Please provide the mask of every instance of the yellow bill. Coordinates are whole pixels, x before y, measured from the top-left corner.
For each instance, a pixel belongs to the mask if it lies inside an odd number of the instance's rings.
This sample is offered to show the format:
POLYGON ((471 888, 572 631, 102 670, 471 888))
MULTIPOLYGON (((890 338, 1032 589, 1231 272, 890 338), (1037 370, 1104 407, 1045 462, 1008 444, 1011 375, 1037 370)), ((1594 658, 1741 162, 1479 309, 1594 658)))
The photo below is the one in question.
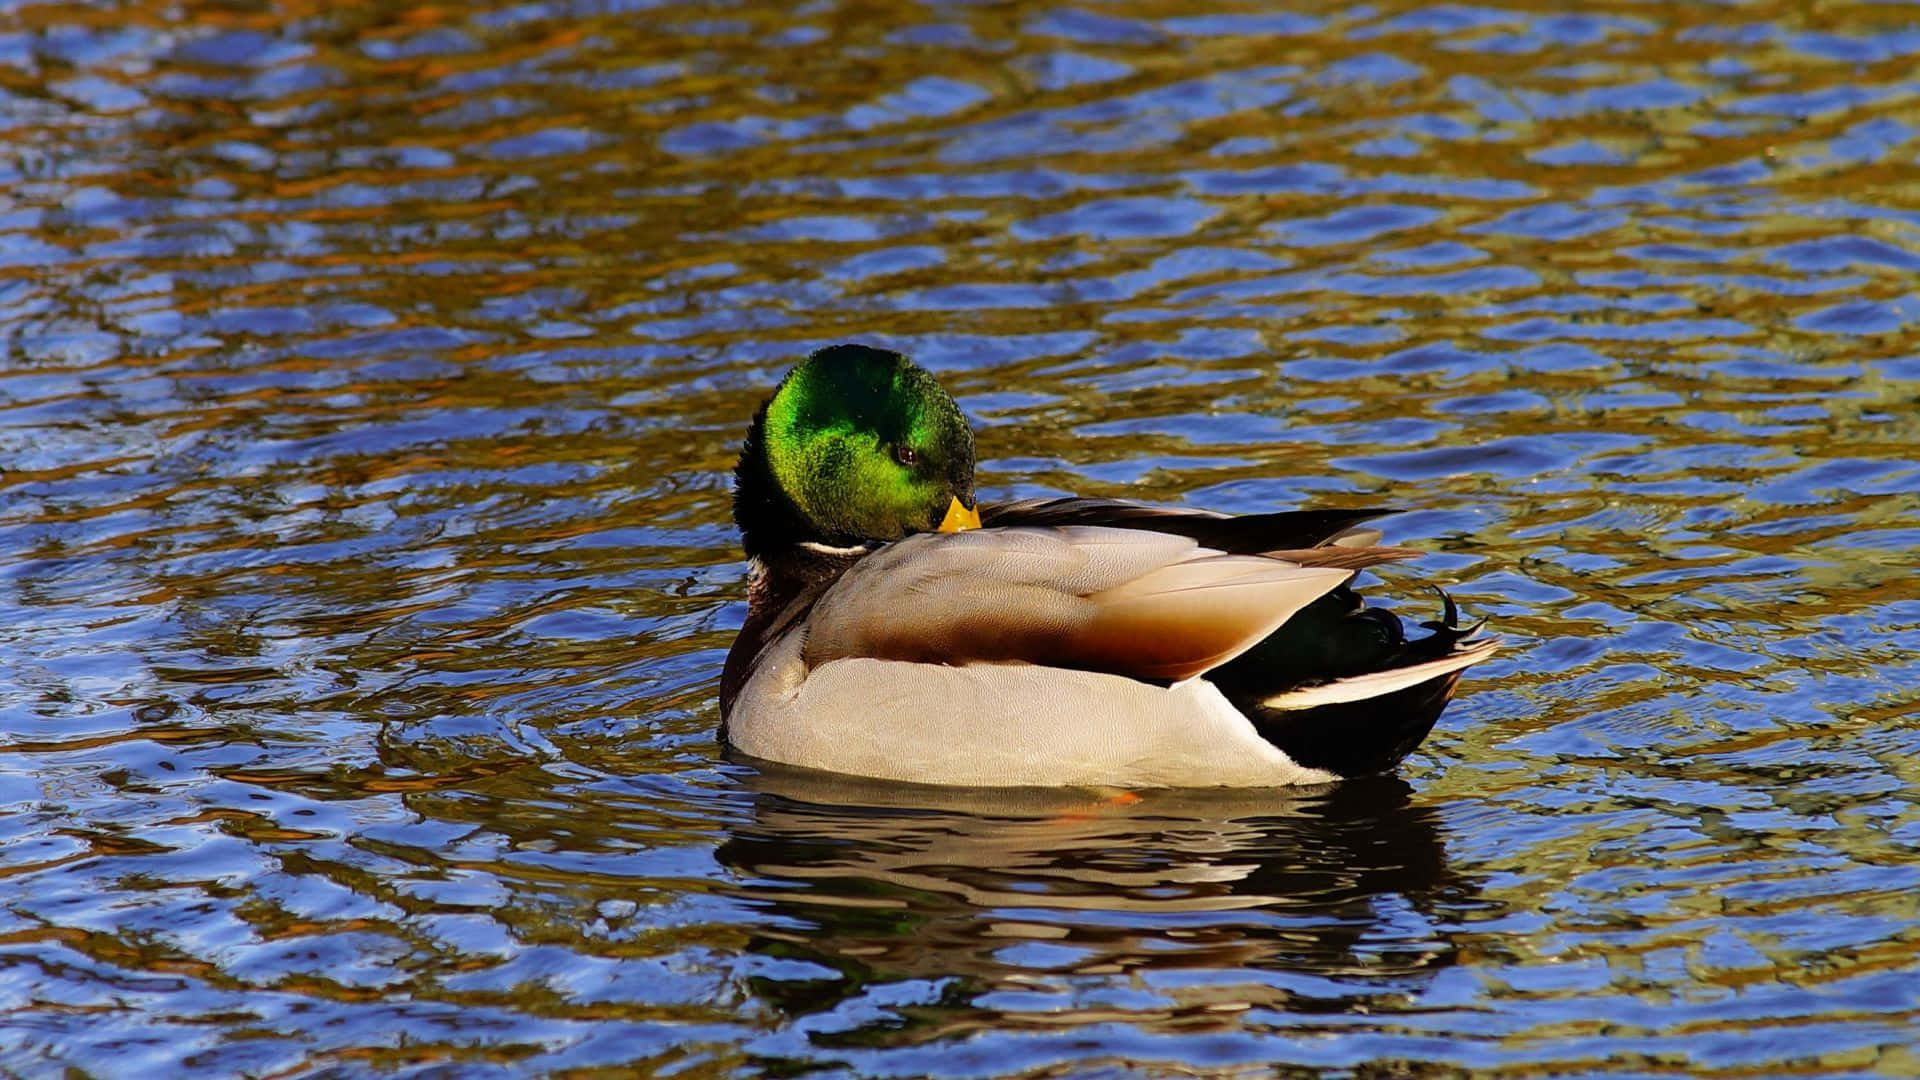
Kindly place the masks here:
POLYGON ((945 533, 980 528, 981 522, 977 509, 965 507, 956 497, 951 500, 949 508, 938 527, 939 531, 945 533))

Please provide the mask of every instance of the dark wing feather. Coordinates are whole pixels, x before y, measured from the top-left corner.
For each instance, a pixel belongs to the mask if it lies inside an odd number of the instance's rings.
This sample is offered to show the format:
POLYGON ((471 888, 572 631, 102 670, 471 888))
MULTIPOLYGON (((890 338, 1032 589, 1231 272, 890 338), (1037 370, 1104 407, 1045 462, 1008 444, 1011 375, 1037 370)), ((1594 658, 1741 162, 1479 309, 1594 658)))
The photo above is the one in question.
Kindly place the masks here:
POLYGON ((1230 516, 1207 511, 1144 505, 1118 500, 1065 497, 980 505, 983 526, 1064 526, 1083 525, 1144 530, 1191 538, 1203 546, 1231 554, 1254 554, 1284 550, 1310 549, 1325 544, 1358 523, 1397 512, 1388 508, 1322 509, 1230 516))

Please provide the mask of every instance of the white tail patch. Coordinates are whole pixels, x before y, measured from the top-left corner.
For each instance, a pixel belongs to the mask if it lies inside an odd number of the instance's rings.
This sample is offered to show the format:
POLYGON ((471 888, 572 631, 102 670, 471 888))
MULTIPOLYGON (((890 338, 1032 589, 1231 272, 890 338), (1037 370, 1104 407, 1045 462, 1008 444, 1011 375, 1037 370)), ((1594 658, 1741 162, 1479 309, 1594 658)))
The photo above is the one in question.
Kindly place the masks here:
POLYGON ((1445 657, 1415 665, 1340 679, 1326 684, 1286 691, 1261 700, 1260 706, 1279 711, 1297 710, 1332 704, 1351 702, 1385 695, 1464 668, 1488 658, 1499 648, 1500 640, 1491 638, 1463 645, 1459 651, 1445 657))

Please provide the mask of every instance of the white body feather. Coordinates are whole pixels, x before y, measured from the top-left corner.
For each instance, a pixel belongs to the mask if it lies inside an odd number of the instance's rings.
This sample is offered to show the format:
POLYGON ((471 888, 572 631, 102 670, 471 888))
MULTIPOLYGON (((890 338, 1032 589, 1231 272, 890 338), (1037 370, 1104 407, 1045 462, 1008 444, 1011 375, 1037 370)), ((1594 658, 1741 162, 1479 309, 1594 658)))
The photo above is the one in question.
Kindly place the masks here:
POLYGON ((809 670, 800 657, 800 635, 790 635, 764 653, 729 716, 728 738, 740 751, 773 761, 885 779, 971 786, 1109 785, 1126 787, 1279 786, 1332 782, 1333 773, 1300 766, 1258 735, 1251 724, 1211 683, 1196 677, 1165 688, 1121 676, 1013 663, 954 666, 861 658, 835 660, 809 670))

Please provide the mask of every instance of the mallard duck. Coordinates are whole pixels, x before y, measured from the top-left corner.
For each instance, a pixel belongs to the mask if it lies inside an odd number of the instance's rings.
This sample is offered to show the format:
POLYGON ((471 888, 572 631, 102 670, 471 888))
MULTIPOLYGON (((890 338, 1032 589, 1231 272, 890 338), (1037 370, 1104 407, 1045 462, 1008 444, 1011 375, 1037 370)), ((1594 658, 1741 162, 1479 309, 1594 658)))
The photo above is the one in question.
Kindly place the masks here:
POLYGON ((1189 787, 1315 785, 1391 769, 1430 732, 1465 667, 1490 657, 1498 644, 1463 626, 1449 597, 1427 635, 1410 641, 1398 616, 1366 605, 1348 585, 1356 570, 1418 554, 1376 544, 1381 533, 1360 524, 1390 511, 1325 509, 1234 516, 1103 499, 1047 498, 992 504, 975 502, 973 433, 957 404, 929 373, 899 353, 845 343, 811 353, 788 374, 752 420, 735 473, 734 513, 750 563, 747 617, 725 663, 720 690, 723 738, 749 756, 846 774, 933 784, 987 786, 1189 787))

